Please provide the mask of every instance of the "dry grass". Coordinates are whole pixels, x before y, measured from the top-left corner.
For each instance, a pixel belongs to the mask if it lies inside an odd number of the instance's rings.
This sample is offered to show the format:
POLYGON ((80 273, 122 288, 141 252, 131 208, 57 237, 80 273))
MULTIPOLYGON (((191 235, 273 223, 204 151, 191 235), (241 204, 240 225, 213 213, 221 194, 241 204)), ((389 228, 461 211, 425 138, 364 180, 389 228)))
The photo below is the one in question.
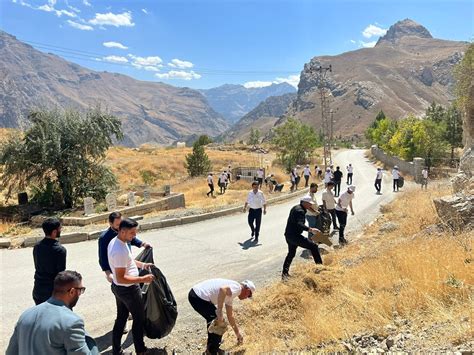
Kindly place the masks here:
POLYGON ((321 349, 329 351, 343 350, 336 340, 348 338, 361 331, 384 333, 384 325, 391 323, 395 316, 410 319, 415 327, 430 322, 449 322, 450 328, 440 339, 441 343, 454 339, 469 339, 470 330, 459 323, 460 316, 470 316, 472 289, 474 277, 471 246, 473 233, 455 234, 421 232, 425 227, 438 222, 431 202, 434 196, 446 194, 447 191, 438 190, 428 193, 416 190, 407 192, 385 209, 385 214, 381 219, 367 229, 362 239, 335 253, 325 257, 325 265, 316 268, 312 262, 293 266, 293 279, 288 283, 276 283, 257 293, 253 302, 247 303, 243 315, 238 315, 244 322, 246 341, 245 350, 251 353, 274 350, 283 351, 313 349, 319 344, 327 344, 321 349), (400 224, 398 230, 384 234, 379 233, 379 227, 387 220, 400 224))

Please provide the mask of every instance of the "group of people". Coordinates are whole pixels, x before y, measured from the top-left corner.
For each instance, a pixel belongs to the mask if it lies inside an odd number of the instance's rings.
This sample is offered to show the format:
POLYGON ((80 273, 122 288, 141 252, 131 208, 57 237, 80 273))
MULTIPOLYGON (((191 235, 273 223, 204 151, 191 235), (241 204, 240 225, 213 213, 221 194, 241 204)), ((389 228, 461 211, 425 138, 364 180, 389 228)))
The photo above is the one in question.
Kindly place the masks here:
MULTIPOLYGON (((392 177, 393 188, 393 192, 398 192, 402 184, 401 183, 403 177, 398 166, 396 164, 393 168, 391 173, 392 177)), ((379 167, 377 169, 374 186, 376 190, 376 194, 381 194, 383 174, 383 169, 379 167)), ((421 188, 426 190, 428 185, 429 173, 428 167, 425 166, 421 172, 421 188)))
MULTIPOLYGON (((227 169, 228 170, 223 170, 218 176, 218 181, 217 182, 220 189, 220 193, 221 195, 225 193, 228 186, 231 182, 232 174, 231 170, 231 166, 229 165, 227 169)), ((209 197, 215 198, 214 191, 215 191, 214 184, 214 174, 210 171, 207 177, 207 183, 210 190, 207 192, 207 196, 209 197)))

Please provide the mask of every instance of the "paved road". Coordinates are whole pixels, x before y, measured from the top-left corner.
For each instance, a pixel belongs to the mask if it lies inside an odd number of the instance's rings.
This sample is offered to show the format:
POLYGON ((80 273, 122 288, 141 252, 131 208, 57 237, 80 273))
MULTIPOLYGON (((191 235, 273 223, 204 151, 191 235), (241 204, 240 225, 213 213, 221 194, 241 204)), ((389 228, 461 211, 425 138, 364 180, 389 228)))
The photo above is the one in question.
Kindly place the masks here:
MULTIPOLYGON (((296 198, 280 205, 269 206, 267 215, 263 218, 260 242, 257 246, 245 242, 250 237, 245 214, 238 214, 192 224, 168 228, 141 234, 140 238, 154 245, 155 262, 167 277, 177 300, 180 314, 176 328, 170 336, 164 340, 151 342, 147 340, 148 345, 176 347, 181 350, 190 351, 197 348, 186 346, 187 339, 192 338, 192 331, 204 336, 202 320, 195 315, 187 302, 187 291, 196 283, 206 278, 219 277, 231 278, 239 280, 245 278, 253 279, 259 287, 278 278, 287 249, 283 233, 289 210, 299 200, 296 198)), ((115 303, 109 287, 97 263, 97 242, 89 241, 75 244, 65 245, 68 251, 67 268, 79 271, 83 276, 87 291, 80 299, 75 309, 85 320, 86 328, 91 335, 98 338, 102 349, 106 349, 110 343, 109 334, 115 318, 115 303)), ((2 321, 0 327, 0 353, 6 348, 15 323, 22 311, 33 305, 31 294, 34 270, 31 248, 14 250, 0 250, 0 313, 2 321)), ((345 165, 352 163, 354 167, 354 183, 357 187, 354 202, 355 216, 349 216, 348 225, 348 240, 357 235, 363 225, 373 220, 379 214, 379 206, 391 200, 394 196, 390 188, 390 174, 385 174, 382 188, 386 193, 380 196, 375 194, 373 184, 375 176, 375 167, 365 158, 363 150, 350 150, 337 153, 335 161, 345 173, 345 165)), ((343 191, 346 185, 343 181, 343 191)))

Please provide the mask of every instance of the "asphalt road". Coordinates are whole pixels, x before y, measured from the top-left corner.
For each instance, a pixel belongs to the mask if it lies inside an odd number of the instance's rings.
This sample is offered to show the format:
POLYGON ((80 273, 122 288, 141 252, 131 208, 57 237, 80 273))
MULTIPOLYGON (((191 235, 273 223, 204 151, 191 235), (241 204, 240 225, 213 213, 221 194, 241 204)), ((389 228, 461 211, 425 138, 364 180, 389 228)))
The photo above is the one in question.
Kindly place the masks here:
MULTIPOLYGON (((269 206, 267 214, 263 218, 259 245, 249 243, 250 233, 245 214, 238 214, 192 224, 162 229, 141 234, 140 238, 154 246, 155 263, 165 274, 177 300, 179 315, 176 327, 168 337, 162 340, 146 340, 146 345, 189 352, 196 351, 204 335, 204 324, 202 319, 194 313, 187 301, 187 293, 195 283, 208 278, 223 277, 237 280, 248 279, 254 280, 258 288, 279 278, 283 261, 287 251, 283 233, 290 208, 299 202, 299 197, 278 205, 269 206)), ((108 283, 99 267, 96 240, 67 245, 67 269, 78 270, 83 276, 83 282, 87 290, 73 310, 84 318, 87 331, 98 340, 101 350, 110 349, 110 333, 115 317, 115 302, 108 283)), ((0 335, 0 352, 4 352, 18 317, 27 308, 34 305, 31 295, 34 271, 32 248, 12 250, 0 250, 0 312, 1 316, 0 335)), ((335 161, 346 174, 345 167, 350 162, 354 167, 353 183, 357 188, 353 202, 355 215, 348 218, 347 237, 349 241, 357 235, 365 224, 370 223, 379 213, 379 207, 393 199, 395 195, 391 191, 391 177, 389 173, 385 174, 382 186, 383 195, 376 195, 373 185, 376 171, 375 167, 365 158, 363 150, 348 150, 337 153, 335 161)), ((343 177, 342 190, 347 186, 343 177)), ((138 249, 134 248, 134 253, 138 254, 138 249)), ((129 335, 127 345, 131 343, 129 335)))

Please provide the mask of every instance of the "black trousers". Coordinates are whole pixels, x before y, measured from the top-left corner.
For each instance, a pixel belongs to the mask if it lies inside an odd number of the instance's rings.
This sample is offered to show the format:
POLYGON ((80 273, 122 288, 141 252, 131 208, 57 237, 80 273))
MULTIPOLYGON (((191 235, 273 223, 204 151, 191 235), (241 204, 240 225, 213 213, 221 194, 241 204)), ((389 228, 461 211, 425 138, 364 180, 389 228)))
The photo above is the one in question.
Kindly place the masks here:
POLYGON ((263 184, 263 178, 257 178, 257 183, 258 181, 259 188, 261 188, 263 184))
POLYGON ((213 196, 214 189, 214 185, 212 184, 208 184, 208 185, 210 189, 210 190, 207 194, 208 197, 210 195, 213 196))
MULTIPOLYGON (((197 296, 193 289, 190 289, 188 296, 188 300, 191 305, 195 311, 205 318, 208 329, 212 321, 217 318, 216 311, 216 306, 212 302, 206 301, 197 296)), ((219 349, 220 344, 222 340, 222 336, 212 333, 208 333, 207 346, 207 350, 212 354, 217 354, 219 349)))
POLYGON ((308 187, 309 177, 311 176, 307 175, 304 175, 305 183, 305 187, 308 187))
POLYGON ((377 192, 380 192, 381 190, 381 184, 382 180, 380 179, 376 179, 375 182, 374 186, 375 186, 377 192))
POLYGON ((347 184, 352 184, 352 181, 353 173, 348 173, 347 176, 347 184))
POLYGON ((49 285, 40 285, 40 286, 35 284, 33 289, 32 296, 34 301, 36 305, 38 305, 48 300, 52 295, 53 288, 53 284, 49 285))
POLYGON ((313 242, 301 235, 297 235, 295 236, 285 236, 288 247, 288 253, 285 259, 283 267, 283 275, 288 275, 290 266, 296 254, 297 247, 301 247, 310 250, 312 254, 315 264, 322 264, 322 261, 317 244, 313 242))
POLYGON ((341 183, 341 181, 334 181, 335 185, 335 197, 338 197, 340 193, 341 183))
POLYGON ((220 188, 220 193, 223 194, 225 193, 227 185, 226 187, 226 183, 222 182, 221 182, 218 184, 220 188))
POLYGON ((130 312, 133 318, 132 331, 134 346, 137 353, 146 351, 146 348, 144 342, 144 333, 145 313, 141 290, 138 285, 134 285, 127 287, 112 284, 111 288, 116 299, 117 313, 117 317, 114 324, 112 338, 112 346, 113 354, 119 354, 121 350, 121 338, 130 312))
POLYGON ((255 238, 258 238, 261 224, 262 216, 262 209, 255 209, 249 208, 248 219, 248 223, 251 229, 253 235, 255 235, 255 238))
POLYGON ((344 240, 344 230, 347 223, 347 212, 343 211, 335 210, 336 215, 339 223, 339 240, 340 242, 344 240))
POLYGON ((393 179, 393 191, 399 191, 398 183, 399 179, 393 179))
POLYGON ((336 221, 336 211, 335 209, 331 209, 327 211, 330 213, 333 225, 333 229, 337 229, 338 227, 336 221))

